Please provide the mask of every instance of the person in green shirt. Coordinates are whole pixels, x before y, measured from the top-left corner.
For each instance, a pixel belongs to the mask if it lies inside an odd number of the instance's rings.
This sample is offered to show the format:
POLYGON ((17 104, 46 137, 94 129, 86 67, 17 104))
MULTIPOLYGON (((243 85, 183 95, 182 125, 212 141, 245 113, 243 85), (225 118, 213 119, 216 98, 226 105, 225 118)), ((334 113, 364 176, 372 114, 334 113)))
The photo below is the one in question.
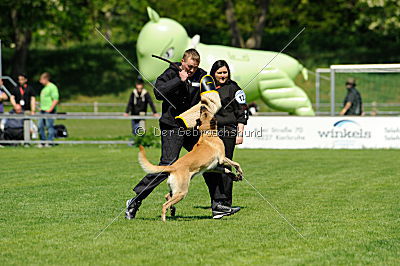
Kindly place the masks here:
MULTIPOLYGON (((41 75, 39 81, 44 87, 41 91, 40 96, 40 110, 41 114, 52 114, 56 113, 56 107, 59 101, 59 94, 58 89, 50 80, 50 74, 46 72, 41 75)), ((47 128, 48 134, 47 140, 52 141, 55 135, 54 123, 54 119, 46 118, 40 118, 39 121, 39 134, 41 140, 46 140, 45 128, 47 128)), ((47 143, 45 146, 49 146, 47 143)), ((39 145, 40 147, 43 145, 39 145)))

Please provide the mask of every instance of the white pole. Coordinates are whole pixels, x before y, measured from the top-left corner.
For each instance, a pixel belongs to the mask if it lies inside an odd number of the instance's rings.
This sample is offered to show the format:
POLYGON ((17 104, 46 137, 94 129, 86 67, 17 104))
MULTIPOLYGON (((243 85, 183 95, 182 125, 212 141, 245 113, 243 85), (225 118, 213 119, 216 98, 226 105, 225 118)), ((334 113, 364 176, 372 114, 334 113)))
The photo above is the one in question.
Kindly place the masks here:
POLYGON ((2 60, 1 45, 1 38, 0 40, 0 78, 2 75, 2 60))
POLYGON ((333 116, 335 115, 335 70, 331 68, 330 72, 330 76, 331 82, 330 81, 331 89, 331 109, 330 113, 332 117, 333 116))
POLYGON ((320 99, 320 73, 318 72, 316 72, 316 111, 317 115, 319 113, 320 99))

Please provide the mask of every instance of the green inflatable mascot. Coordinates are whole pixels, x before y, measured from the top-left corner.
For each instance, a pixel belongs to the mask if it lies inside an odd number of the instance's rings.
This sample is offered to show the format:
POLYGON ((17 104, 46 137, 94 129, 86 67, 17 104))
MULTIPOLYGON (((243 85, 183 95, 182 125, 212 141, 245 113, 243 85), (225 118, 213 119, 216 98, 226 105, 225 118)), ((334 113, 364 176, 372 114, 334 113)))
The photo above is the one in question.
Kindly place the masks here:
POLYGON ((247 103, 260 98, 270 107, 276 110, 287 112, 294 115, 307 116, 313 116, 314 112, 310 100, 304 91, 294 83, 293 79, 301 72, 306 80, 308 71, 295 59, 285 54, 279 54, 266 68, 265 65, 278 53, 274 52, 245 49, 215 45, 207 45, 200 43, 200 37, 197 35, 192 38, 188 36, 184 27, 174 20, 167 18, 162 18, 152 9, 148 6, 147 10, 150 20, 142 29, 137 40, 137 54, 140 70, 147 79, 154 81, 166 68, 168 63, 152 57, 152 53, 164 57, 174 62, 180 61, 185 50, 191 48, 197 49, 201 56, 201 62, 200 67, 206 70, 210 70, 213 63, 218 60, 222 59, 228 62, 232 73, 232 77, 246 93, 247 103))

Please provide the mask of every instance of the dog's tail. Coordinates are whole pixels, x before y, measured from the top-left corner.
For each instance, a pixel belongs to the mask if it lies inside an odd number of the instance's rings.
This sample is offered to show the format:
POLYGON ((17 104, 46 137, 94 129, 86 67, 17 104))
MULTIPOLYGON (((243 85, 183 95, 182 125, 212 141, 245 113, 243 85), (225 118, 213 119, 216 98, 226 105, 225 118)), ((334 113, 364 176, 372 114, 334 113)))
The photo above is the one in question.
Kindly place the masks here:
POLYGON ((145 150, 143 146, 141 144, 139 147, 140 150, 138 155, 139 163, 144 171, 147 173, 155 173, 166 172, 170 172, 174 170, 174 167, 172 166, 160 166, 154 165, 148 161, 148 160, 146 157, 145 150))

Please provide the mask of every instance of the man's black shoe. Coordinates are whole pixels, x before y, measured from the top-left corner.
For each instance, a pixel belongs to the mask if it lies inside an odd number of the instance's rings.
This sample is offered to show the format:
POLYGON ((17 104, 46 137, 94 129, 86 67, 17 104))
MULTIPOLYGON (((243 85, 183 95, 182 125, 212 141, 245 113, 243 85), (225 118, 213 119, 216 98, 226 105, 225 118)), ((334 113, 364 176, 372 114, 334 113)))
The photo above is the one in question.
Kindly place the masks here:
POLYGON ((213 218, 214 219, 220 219, 225 216, 229 216, 234 214, 239 211, 240 211, 240 207, 230 207, 219 204, 212 210, 213 218))
POLYGON ((134 199, 127 200, 126 205, 125 218, 129 220, 134 219, 136 215, 137 210, 138 211, 141 204, 141 201, 137 201, 133 200, 136 198, 132 198, 134 199))

